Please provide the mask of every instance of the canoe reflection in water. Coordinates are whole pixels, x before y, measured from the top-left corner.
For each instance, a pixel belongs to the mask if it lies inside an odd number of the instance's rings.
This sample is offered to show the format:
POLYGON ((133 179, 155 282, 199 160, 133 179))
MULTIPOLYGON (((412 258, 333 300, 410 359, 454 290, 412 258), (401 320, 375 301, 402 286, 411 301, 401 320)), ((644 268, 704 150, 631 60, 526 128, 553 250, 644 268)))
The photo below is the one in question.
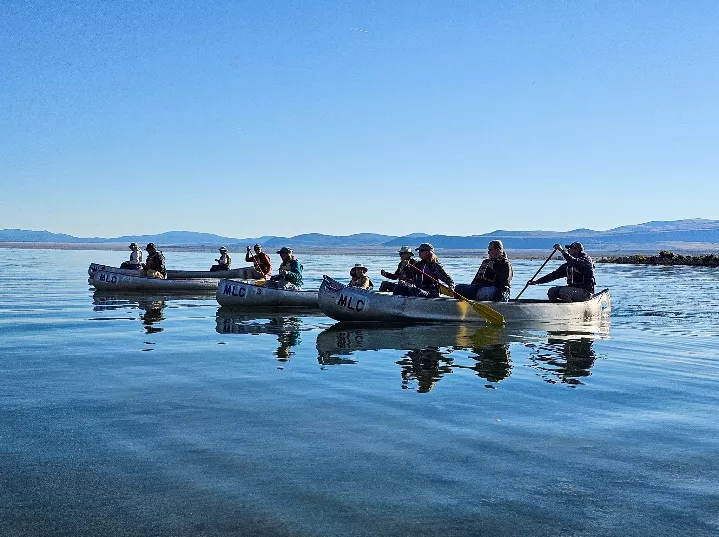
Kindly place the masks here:
POLYGON ((303 325, 303 318, 310 315, 296 314, 289 316, 278 314, 276 310, 265 313, 257 312, 244 315, 235 310, 221 308, 217 310, 216 321, 216 332, 223 334, 246 334, 250 335, 265 334, 276 335, 278 342, 278 347, 274 354, 280 362, 288 362, 293 354, 292 348, 298 346, 301 342, 301 332, 311 330, 312 327, 303 325))
POLYGON ((511 368, 509 354, 509 346, 504 327, 486 326, 474 326, 466 324, 403 325, 384 327, 373 325, 361 326, 339 323, 319 333, 317 338, 318 360, 321 365, 351 364, 357 361, 344 357, 354 355, 359 351, 395 349, 407 352, 397 363, 401 368, 402 389, 411 389, 415 381, 417 392, 428 393, 444 375, 452 373, 455 368, 472 369, 479 376, 491 382, 498 382, 509 376, 511 368), (469 357, 477 362, 472 365, 458 364, 454 354, 461 350, 469 350, 475 353, 469 357))
POLYGON ((581 384, 580 378, 588 376, 596 358, 592 345, 594 340, 608 337, 608 325, 568 325, 561 330, 549 331, 535 325, 518 328, 461 324, 399 325, 379 326, 375 324, 360 326, 353 324, 339 323, 317 334, 318 361, 323 366, 357 363, 363 351, 397 350, 403 351, 400 359, 394 363, 401 367, 402 389, 414 389, 423 393, 429 392, 444 375, 470 369, 477 377, 486 380, 485 387, 491 389, 510 376, 514 367, 510 355, 510 348, 514 348, 517 355, 515 359, 528 360, 530 366, 540 371, 540 375, 545 381, 573 386, 581 384))
POLYGON ((591 370, 596 360, 597 356, 593 348, 593 343, 599 337, 567 332, 550 332, 546 343, 536 344, 527 344, 532 350, 529 358, 534 368, 538 370, 541 378, 549 383, 561 382, 573 387, 584 384, 580 379, 591 375, 591 370))
MULTIPOLYGON (((157 325, 165 319, 163 311, 166 306, 166 297, 161 295, 149 296, 109 294, 101 291, 96 291, 93 295, 93 311, 115 311, 131 309, 138 309, 144 311, 138 314, 147 334, 163 332, 163 328, 157 325)), ((109 319, 104 316, 103 319, 109 319)))

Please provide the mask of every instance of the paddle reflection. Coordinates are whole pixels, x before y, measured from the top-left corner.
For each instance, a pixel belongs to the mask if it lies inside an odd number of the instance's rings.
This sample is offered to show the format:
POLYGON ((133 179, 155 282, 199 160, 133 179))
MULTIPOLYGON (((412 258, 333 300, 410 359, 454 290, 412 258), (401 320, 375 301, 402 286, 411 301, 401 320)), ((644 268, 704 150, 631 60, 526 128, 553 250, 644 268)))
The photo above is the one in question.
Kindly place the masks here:
POLYGON ((93 311, 99 312, 104 311, 135 309, 143 310, 138 316, 145 328, 145 332, 149 334, 162 332, 163 328, 157 325, 165 319, 164 312, 166 305, 165 297, 160 295, 154 296, 139 296, 110 294, 97 291, 93 295, 93 311))
POLYGON ((295 314, 291 316, 279 314, 275 311, 266 313, 242 314, 235 310, 219 308, 216 317, 216 332, 223 334, 246 334, 250 335, 265 334, 276 335, 279 347, 273 352, 279 362, 289 362, 291 356, 295 354, 292 349, 302 342, 301 333, 313 328, 303 325, 303 318, 309 315, 295 314))
POLYGON ((595 363, 597 357, 592 345, 598 337, 585 334, 579 334, 568 332, 550 332, 546 343, 532 344, 527 344, 532 350, 529 357, 532 367, 538 370, 541 378, 549 383, 564 383, 573 387, 584 384, 581 379, 591 375, 591 369, 595 363))

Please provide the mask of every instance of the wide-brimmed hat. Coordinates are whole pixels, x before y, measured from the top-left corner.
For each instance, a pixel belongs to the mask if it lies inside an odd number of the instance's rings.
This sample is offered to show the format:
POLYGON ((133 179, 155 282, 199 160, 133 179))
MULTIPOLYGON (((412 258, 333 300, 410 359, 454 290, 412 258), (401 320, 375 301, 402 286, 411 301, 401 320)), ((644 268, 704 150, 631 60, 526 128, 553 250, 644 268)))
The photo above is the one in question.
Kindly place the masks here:
POLYGON ((434 248, 432 244, 428 243, 422 243, 417 249, 417 251, 421 252, 422 251, 434 251, 434 248))
POLYGON ((226 253, 227 249, 227 248, 223 246, 219 248, 219 249, 220 252, 225 251, 226 253))
POLYGON ((399 249, 398 253, 402 254, 403 253, 408 253, 411 255, 413 255, 413 251, 411 247, 409 246, 403 246, 399 249))
POLYGON ((132 242, 129 246, 130 249, 134 249, 133 250, 138 248, 137 244, 134 242, 132 242))
POLYGON ((359 263, 357 264, 355 264, 350 270, 350 274, 359 269, 360 269, 364 272, 362 273, 366 273, 368 269, 363 264, 359 263))
POLYGON ((569 249, 570 248, 575 248, 579 250, 580 252, 584 250, 583 244, 579 242, 574 242, 568 245, 565 245, 565 248, 569 249))
POLYGON ((151 242, 152 243, 148 243, 145 249, 146 250, 152 249, 156 249, 155 244, 151 242))
POLYGON ((294 251, 290 248, 286 247, 283 247, 275 253, 279 254, 284 253, 290 254, 294 251))

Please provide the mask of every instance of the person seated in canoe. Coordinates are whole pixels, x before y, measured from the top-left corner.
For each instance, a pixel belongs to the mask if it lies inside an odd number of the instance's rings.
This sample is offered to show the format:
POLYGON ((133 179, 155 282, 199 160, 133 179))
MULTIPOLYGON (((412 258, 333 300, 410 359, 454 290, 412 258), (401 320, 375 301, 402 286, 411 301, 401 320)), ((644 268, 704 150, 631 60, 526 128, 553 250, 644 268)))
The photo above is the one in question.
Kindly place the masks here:
POLYGON ((554 249, 560 251, 566 262, 552 272, 535 280, 530 280, 527 285, 535 285, 550 282, 566 276, 567 285, 551 287, 548 291, 548 297, 551 302, 577 302, 589 300, 594 295, 595 278, 594 264, 590 256, 585 252, 582 244, 577 241, 565 246, 566 252, 559 243, 554 245, 554 249))
POLYGON ((397 284, 393 291, 394 295, 427 297, 432 298, 438 297, 440 293, 440 285, 437 281, 443 281, 452 291, 455 286, 453 279, 447 274, 434 252, 434 247, 428 243, 423 243, 417 248, 420 259, 410 264, 410 270, 415 270, 415 276, 410 285, 404 284, 397 284))
MULTIPOLYGON (((386 278, 397 280, 399 284, 407 285, 408 282, 412 282, 416 273, 409 265, 412 261, 413 253, 411 246, 402 246, 399 250, 400 261, 395 272, 390 273, 381 269, 381 275, 386 278)), ((392 292, 397 284, 393 282, 385 281, 381 283, 379 290, 381 292, 392 292)))
POLYGON ((129 245, 131 251, 129 261, 123 262, 120 266, 121 269, 138 270, 141 268, 142 258, 142 251, 134 242, 129 245))
POLYGON ((252 253, 249 246, 247 246, 246 258, 244 259, 248 262, 252 262, 256 273, 252 275, 256 279, 267 279, 271 273, 272 267, 271 261, 269 256, 263 252, 261 244, 254 244, 254 256, 252 253))
POLYGON ((508 302, 510 294, 510 285, 513 275, 513 269, 500 240, 491 240, 488 246, 488 256, 481 264, 474 278, 470 284, 457 284, 455 291, 466 298, 473 300, 503 302, 508 302))
POLYGON ((366 289, 373 289, 373 284, 369 277, 366 275, 368 268, 361 264, 356 264, 350 271, 351 280, 348 286, 355 287, 366 289))
POLYGON ((299 290, 302 285, 302 275, 303 267, 295 258, 292 249, 287 247, 283 247, 276 252, 281 256, 282 262, 278 271, 278 275, 272 276, 265 286, 276 289, 299 290))
POLYGON ((223 246, 219 248, 220 258, 216 260, 217 264, 211 266, 210 271, 212 272, 221 271, 225 271, 230 270, 231 262, 231 258, 228 253, 227 248, 223 246))
POLYGON ((165 279, 166 277, 165 259, 162 251, 157 250, 154 243, 149 243, 145 249, 148 253, 147 261, 140 266, 142 266, 141 275, 154 278, 165 279))

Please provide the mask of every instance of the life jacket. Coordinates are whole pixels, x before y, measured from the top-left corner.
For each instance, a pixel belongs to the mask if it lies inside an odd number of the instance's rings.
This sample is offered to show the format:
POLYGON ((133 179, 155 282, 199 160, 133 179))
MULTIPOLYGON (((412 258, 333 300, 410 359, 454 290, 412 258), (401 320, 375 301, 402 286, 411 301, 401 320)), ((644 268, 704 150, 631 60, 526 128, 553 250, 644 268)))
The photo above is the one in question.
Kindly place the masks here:
POLYGON ((146 264, 146 268, 149 269, 154 270, 163 274, 166 275, 165 261, 164 256, 162 252, 158 250, 154 253, 148 256, 146 264))
POLYGON ((594 271, 594 265, 591 258, 583 252, 577 257, 577 263, 568 263, 566 270, 567 285, 571 287, 577 287, 586 289, 593 293, 595 284, 594 271))
POLYGON ((502 253, 500 257, 495 259, 486 258, 481 264, 474 278, 472 283, 482 287, 487 286, 495 286, 503 289, 508 290, 510 285, 509 283, 513 277, 513 269, 507 258, 505 253, 502 253), (508 265, 508 278, 503 282, 504 278, 498 274, 500 265, 508 265))
POLYGON ((231 264, 231 259, 230 255, 226 252, 222 254, 221 253, 220 259, 219 257, 218 263, 222 265, 226 265, 229 268, 231 264))
POLYGON ((142 251, 138 249, 136 250, 132 250, 130 254, 130 258, 129 260, 130 264, 139 265, 142 261, 142 251))
POLYGON ((302 276, 303 266, 295 259, 291 259, 286 262, 283 262, 280 266, 280 271, 284 273, 284 279, 297 286, 301 286, 303 282, 302 281, 302 276))

